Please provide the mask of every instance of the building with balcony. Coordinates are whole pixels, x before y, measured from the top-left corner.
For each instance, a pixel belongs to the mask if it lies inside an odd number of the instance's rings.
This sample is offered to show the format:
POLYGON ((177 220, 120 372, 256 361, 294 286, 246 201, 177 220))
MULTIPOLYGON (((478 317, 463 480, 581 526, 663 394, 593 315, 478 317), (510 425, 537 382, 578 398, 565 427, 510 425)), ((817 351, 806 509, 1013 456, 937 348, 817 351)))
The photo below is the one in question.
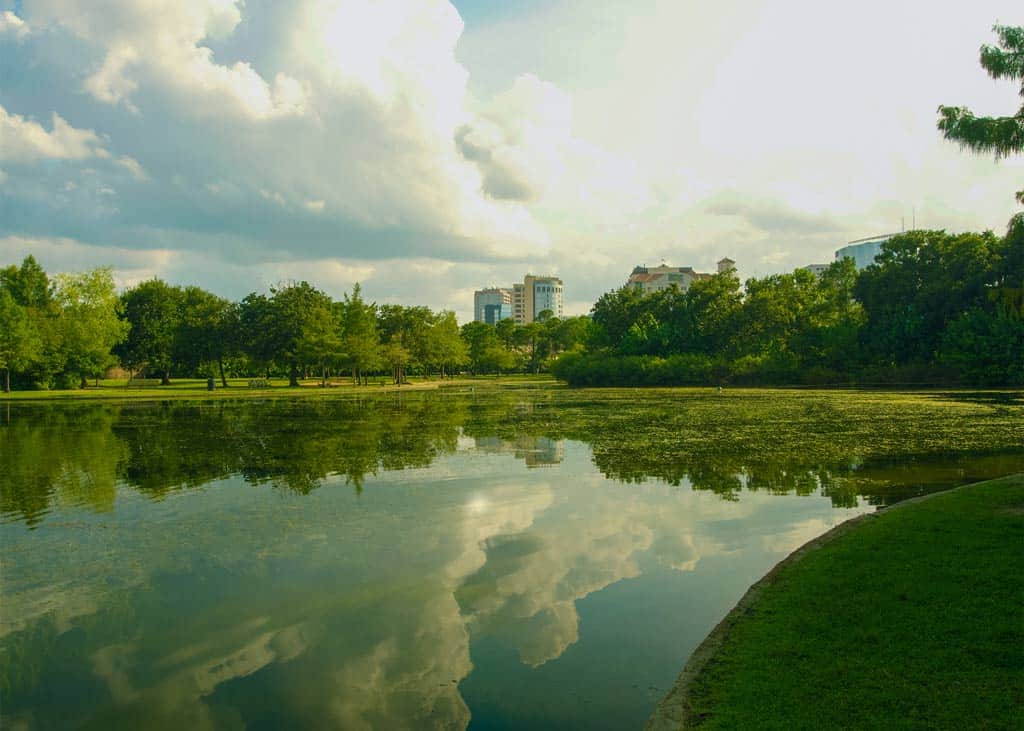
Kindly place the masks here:
MULTIPOLYGON (((662 264, 657 267, 636 266, 630 275, 626 286, 641 291, 646 294, 668 289, 674 286, 685 292, 695 281, 711 278, 711 274, 694 271, 692 267, 672 267, 662 264)), ((722 271, 722 263, 727 262, 731 265, 735 265, 731 260, 723 259, 719 264, 719 271, 722 271)))

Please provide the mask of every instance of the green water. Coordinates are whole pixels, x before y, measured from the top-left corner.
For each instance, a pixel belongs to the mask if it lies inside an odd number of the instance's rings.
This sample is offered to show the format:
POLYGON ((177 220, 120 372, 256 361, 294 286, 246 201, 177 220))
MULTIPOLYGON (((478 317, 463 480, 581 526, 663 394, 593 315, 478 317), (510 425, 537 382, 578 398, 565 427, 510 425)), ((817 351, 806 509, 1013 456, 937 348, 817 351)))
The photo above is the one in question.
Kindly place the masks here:
POLYGON ((65 406, 0 404, 0 724, 5 728, 327 728, 350 729, 639 728, 674 680, 686 657, 753 582, 789 551, 852 515, 918 493, 1024 469, 1024 405, 1017 394, 875 394, 752 392, 489 390, 481 389, 383 396, 65 406))

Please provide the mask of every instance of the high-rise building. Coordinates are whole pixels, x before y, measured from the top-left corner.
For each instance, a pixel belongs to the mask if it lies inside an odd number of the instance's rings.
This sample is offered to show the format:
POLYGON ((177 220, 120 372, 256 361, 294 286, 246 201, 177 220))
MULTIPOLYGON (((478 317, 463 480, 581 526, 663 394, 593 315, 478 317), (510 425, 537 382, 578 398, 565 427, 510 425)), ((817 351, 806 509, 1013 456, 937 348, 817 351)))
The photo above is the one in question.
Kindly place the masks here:
POLYGON ((512 291, 506 288, 487 288, 474 292, 474 321, 495 324, 501 320, 513 317, 512 304, 512 291))
POLYGON ((877 255, 881 253, 883 243, 897 234, 886 234, 852 241, 835 252, 835 260, 840 261, 845 258, 853 259, 857 270, 863 269, 873 264, 877 255))
POLYGON ((512 299, 514 317, 517 324, 527 324, 535 321, 540 314, 545 311, 550 311, 553 317, 563 317, 563 283, 560 278, 549 276, 536 276, 527 274, 522 284, 517 283, 513 286, 512 299))

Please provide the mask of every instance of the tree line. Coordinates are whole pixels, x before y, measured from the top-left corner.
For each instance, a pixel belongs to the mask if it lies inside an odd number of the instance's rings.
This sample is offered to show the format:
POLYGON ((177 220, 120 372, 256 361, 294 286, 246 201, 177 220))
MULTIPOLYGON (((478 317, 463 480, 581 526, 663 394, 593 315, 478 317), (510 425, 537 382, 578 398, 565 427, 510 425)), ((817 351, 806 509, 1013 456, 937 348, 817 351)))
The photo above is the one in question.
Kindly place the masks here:
POLYGON ((358 284, 339 301, 305 281, 278 285, 266 294, 252 293, 236 303, 195 286, 176 286, 155 278, 117 293, 110 267, 49 277, 30 254, 20 265, 0 269, 0 362, 4 388, 79 388, 118 365, 133 375, 159 379, 165 386, 174 377, 217 377, 226 388, 228 376, 288 376, 290 386, 298 386, 300 379, 316 377, 322 384, 343 375, 364 386, 371 376, 387 376, 394 384, 403 384, 410 373, 445 377, 466 369, 475 374, 541 370, 561 352, 579 345, 589 324, 586 318, 559 319, 542 312, 538 322, 520 326, 507 319, 496 326, 476 322, 459 327, 453 312, 420 306, 378 305, 365 300, 358 284))
POLYGON ((602 296, 592 310, 592 335, 585 349, 559 359, 552 368, 555 375, 573 385, 618 385, 896 383, 938 383, 984 385, 1024 385, 1024 217, 1017 216, 1003 238, 988 232, 951 235, 943 231, 910 231, 887 240, 874 264, 858 272, 849 258, 834 263, 819 277, 806 270, 749 279, 742 288, 734 270, 695 283, 685 292, 675 288, 648 294, 626 287, 602 296))

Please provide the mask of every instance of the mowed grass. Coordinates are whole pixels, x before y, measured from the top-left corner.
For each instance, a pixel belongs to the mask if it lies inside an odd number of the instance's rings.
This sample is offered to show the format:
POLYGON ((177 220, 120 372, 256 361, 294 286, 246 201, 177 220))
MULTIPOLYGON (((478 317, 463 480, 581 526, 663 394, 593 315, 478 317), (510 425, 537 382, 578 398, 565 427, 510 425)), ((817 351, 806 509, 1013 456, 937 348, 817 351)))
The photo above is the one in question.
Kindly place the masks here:
POLYGON ((692 682, 684 698, 690 727, 705 729, 1024 729, 1024 475, 1016 475, 956 490, 876 515, 782 568, 745 613, 740 613, 716 652, 692 682))
POLYGON ((85 389, 49 390, 16 390, 9 393, 0 392, 0 401, 45 401, 106 399, 129 400, 202 399, 232 399, 236 398, 351 393, 364 393, 392 391, 425 390, 456 386, 555 386, 556 382, 548 375, 511 375, 507 376, 461 376, 454 378, 414 378, 399 387, 388 376, 374 376, 365 385, 355 386, 350 378, 341 377, 329 379, 327 389, 321 387, 319 378, 302 379, 298 388, 289 387, 287 378, 273 378, 257 388, 249 387, 249 378, 228 378, 228 388, 223 388, 220 379, 215 379, 215 391, 208 391, 206 379, 175 378, 167 386, 128 386, 126 379, 101 379, 97 382, 91 380, 85 389))

